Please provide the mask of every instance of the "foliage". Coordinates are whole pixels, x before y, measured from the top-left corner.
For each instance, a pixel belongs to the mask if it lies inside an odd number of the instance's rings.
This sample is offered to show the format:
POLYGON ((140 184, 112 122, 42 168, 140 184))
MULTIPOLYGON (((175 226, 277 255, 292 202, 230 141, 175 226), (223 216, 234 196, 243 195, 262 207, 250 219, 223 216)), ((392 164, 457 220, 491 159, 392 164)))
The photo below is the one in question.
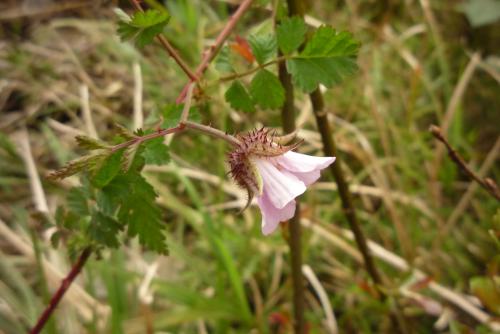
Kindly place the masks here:
POLYGON ((118 34, 122 40, 134 40, 137 46, 141 48, 148 44, 150 44, 157 35, 161 33, 171 17, 166 10, 159 10, 151 9, 144 12, 139 11, 134 14, 130 20, 120 20, 118 28, 118 34))

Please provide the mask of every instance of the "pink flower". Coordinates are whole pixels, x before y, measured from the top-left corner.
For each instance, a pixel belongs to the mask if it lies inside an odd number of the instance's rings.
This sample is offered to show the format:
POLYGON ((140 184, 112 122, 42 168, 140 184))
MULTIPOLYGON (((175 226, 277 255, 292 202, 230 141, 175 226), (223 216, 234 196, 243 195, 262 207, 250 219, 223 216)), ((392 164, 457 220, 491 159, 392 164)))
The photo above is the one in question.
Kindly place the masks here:
POLYGON ((262 234, 268 235, 276 230, 280 222, 293 218, 296 206, 295 198, 305 192, 306 187, 318 180, 320 176, 320 171, 335 161, 335 157, 317 157, 291 152, 298 145, 290 146, 282 146, 278 144, 280 139, 269 135, 269 131, 262 129, 238 137, 242 143, 228 156, 232 174, 237 183, 248 191, 250 200, 255 195, 262 214, 262 234))

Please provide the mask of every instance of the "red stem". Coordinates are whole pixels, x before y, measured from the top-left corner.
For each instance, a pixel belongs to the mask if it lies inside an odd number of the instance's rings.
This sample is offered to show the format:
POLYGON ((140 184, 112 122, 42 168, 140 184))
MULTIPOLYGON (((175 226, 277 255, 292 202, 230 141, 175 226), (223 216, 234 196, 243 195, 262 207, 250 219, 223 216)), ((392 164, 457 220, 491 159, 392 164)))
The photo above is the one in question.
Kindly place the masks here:
POLYGON ((36 324, 29 333, 34 334, 40 333, 46 323, 64 295, 67 290, 71 285, 80 272, 90 256, 92 252, 91 248, 86 248, 82 253, 76 262, 67 276, 62 280, 61 284, 56 292, 52 297, 49 303, 44 311, 39 318, 36 324))
MULTIPOLYGON (((210 63, 215 57, 225 41, 228 37, 234 28, 236 24, 245 12, 250 6, 253 0, 244 0, 233 15, 229 20, 226 25, 216 38, 215 44, 210 47, 205 53, 200 64, 197 68, 195 74, 196 77, 201 77, 207 68, 210 63)), ((184 99, 190 84, 197 81, 196 79, 191 79, 184 87, 176 101, 177 104, 181 103, 184 99)))
MULTIPOLYGON (((183 60, 172 45, 168 41, 166 38, 161 35, 158 35, 157 38, 160 43, 165 49, 170 56, 174 59, 179 66, 191 80, 196 81, 198 80, 197 76, 195 75, 183 60)), ((138 0, 129 0, 137 10, 142 12, 144 10, 138 0)))
MULTIPOLYGON (((176 103, 181 103, 184 99, 187 92, 191 84, 198 81, 198 77, 202 76, 209 64, 213 60, 227 38, 238 21, 251 4, 253 0, 244 0, 221 32, 218 36, 215 43, 205 54, 194 75, 185 65, 172 47, 172 54, 167 47, 168 41, 160 36, 159 39, 164 39, 164 43, 160 41, 177 63, 186 73, 190 79, 181 92, 176 103)), ((59 288, 52 298, 49 304, 39 318, 36 324, 30 332, 30 334, 37 334, 41 331, 69 287, 82 269, 92 252, 90 248, 86 248, 82 253, 68 275, 62 282, 59 288)), ((185 121, 172 128, 160 130, 152 134, 137 138, 131 140, 113 147, 114 151, 121 148, 126 147, 137 142, 159 137, 168 134, 182 131, 193 123, 185 121)), ((139 10, 143 10, 138 1, 139 0, 131 0, 132 4, 139 10)))

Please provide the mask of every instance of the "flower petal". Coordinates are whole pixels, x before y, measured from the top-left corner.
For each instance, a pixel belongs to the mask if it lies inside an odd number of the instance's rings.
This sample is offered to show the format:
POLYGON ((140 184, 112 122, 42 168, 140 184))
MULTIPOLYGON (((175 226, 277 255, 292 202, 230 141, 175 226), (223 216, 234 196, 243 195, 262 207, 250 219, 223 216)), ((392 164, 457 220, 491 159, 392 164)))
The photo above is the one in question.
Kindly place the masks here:
POLYGON ((266 192, 270 201, 275 208, 280 209, 284 207, 298 196, 305 192, 306 188, 305 184, 292 174, 285 170, 278 170, 273 164, 273 163, 266 159, 255 159, 254 161, 262 177, 264 192, 266 192))
POLYGON ((307 186, 311 185, 312 184, 317 181, 320 177, 320 171, 318 170, 312 170, 314 171, 304 173, 294 172, 292 173, 307 186))
POLYGON ((280 222, 285 221, 292 218, 295 212, 296 204, 294 200, 290 202, 281 209, 274 207, 269 198, 269 195, 264 191, 263 195, 257 198, 257 202, 260 208, 262 215, 262 227, 261 227, 263 235, 268 235, 275 231, 278 226, 280 222))
POLYGON ((335 161, 336 157, 317 157, 298 153, 290 151, 278 157, 277 156, 276 160, 280 166, 292 172, 296 172, 305 173, 310 172, 316 170, 321 170, 327 167, 335 161))

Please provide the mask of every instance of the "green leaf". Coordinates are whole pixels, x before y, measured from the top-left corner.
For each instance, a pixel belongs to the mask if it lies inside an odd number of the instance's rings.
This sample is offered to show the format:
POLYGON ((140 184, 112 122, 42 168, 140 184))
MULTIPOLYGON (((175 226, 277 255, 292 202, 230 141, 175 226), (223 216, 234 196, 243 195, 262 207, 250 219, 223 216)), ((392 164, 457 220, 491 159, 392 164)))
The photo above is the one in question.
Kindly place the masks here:
POLYGON ((284 54, 289 54, 298 49, 300 45, 304 42, 306 31, 307 33, 307 27, 303 19, 299 17, 295 16, 293 17, 284 19, 277 28, 276 32, 277 34, 277 42, 280 49, 284 54))
POLYGON ((240 110, 244 112, 255 112, 254 102, 252 100, 250 96, 243 85, 238 81, 234 81, 230 87, 225 94, 225 100, 230 104, 232 108, 236 110, 240 110))
POLYGON ((107 186, 103 188, 103 195, 107 198, 103 201, 112 206, 119 204, 118 220, 127 226, 129 236, 138 236, 141 244, 147 248, 163 254, 167 254, 167 248, 161 218, 161 211, 155 203, 156 194, 152 186, 137 172, 131 172, 124 174, 120 174, 113 179, 107 186))
POLYGON ((142 153, 146 164, 162 165, 168 163, 170 159, 168 146, 163 143, 165 138, 161 137, 144 142, 144 149, 142 153))
POLYGON ((279 108, 283 105, 285 97, 285 93, 283 88, 278 78, 272 73, 264 69, 262 69, 255 75, 250 84, 250 93, 254 101, 264 109, 275 109, 279 108))
POLYGON ((253 55, 259 64, 263 64, 270 59, 274 58, 276 55, 277 44, 276 37, 272 34, 267 34, 263 35, 252 35, 247 39, 251 47, 253 55))
POLYGON ((500 1, 496 0, 469 0, 457 6, 467 17, 473 27, 478 27, 496 22, 500 19, 500 1))
POLYGON ((356 59, 357 52, 359 48, 359 43, 347 32, 343 32, 337 33, 333 28, 326 26, 321 26, 314 34, 311 39, 306 45, 305 49, 297 56, 287 61, 287 68, 293 79, 294 84, 301 88, 304 92, 309 93, 316 89, 320 83, 329 88, 341 82, 346 77, 353 74, 357 70, 356 59))
POLYGON ((91 178, 91 181, 94 186, 98 188, 101 188, 105 186, 120 172, 122 164, 122 157, 124 150, 122 149, 111 154, 101 161, 99 165, 94 173, 91 178))
POLYGON ((76 140, 79 147, 86 150, 91 150, 104 149, 109 148, 109 146, 102 142, 96 139, 90 137, 84 136, 76 136, 76 140))
POLYGON ((89 211, 86 194, 83 188, 76 187, 71 189, 68 193, 67 198, 67 204, 69 209, 73 212, 79 215, 84 216, 89 215, 89 211))
POLYGON ((228 73, 235 72, 231 60, 231 54, 230 50, 228 46, 223 46, 220 50, 215 60, 215 68, 220 72, 224 73, 228 73))
POLYGON ((98 212, 93 213, 92 218, 88 227, 88 234, 90 238, 99 244, 107 247, 116 248, 120 245, 118 238, 120 231, 124 228, 121 224, 111 217, 104 214, 98 211, 98 212))
POLYGON ((144 12, 139 11, 134 14, 130 21, 123 20, 119 22, 118 33, 122 40, 135 40, 137 46, 141 48, 148 44, 150 44, 157 35, 161 33, 171 17, 165 10, 160 11, 154 9, 150 9, 144 12))
POLYGON ((500 314, 500 284, 490 277, 485 277, 477 276, 470 279, 470 287, 471 291, 482 303, 487 308, 491 311, 497 314, 500 314))
MULTIPOLYGON (((163 119, 162 125, 161 126, 163 129, 175 127, 179 122, 184 106, 184 104, 169 104, 164 107, 161 114, 163 119)), ((195 122, 199 120, 199 113, 197 107, 190 107, 189 118, 190 120, 195 122)))
POLYGON ((51 179, 63 179, 70 176, 85 170, 92 170, 101 165, 108 155, 108 152, 100 152, 98 153, 84 156, 69 162, 61 168, 51 173, 48 177, 51 179))

